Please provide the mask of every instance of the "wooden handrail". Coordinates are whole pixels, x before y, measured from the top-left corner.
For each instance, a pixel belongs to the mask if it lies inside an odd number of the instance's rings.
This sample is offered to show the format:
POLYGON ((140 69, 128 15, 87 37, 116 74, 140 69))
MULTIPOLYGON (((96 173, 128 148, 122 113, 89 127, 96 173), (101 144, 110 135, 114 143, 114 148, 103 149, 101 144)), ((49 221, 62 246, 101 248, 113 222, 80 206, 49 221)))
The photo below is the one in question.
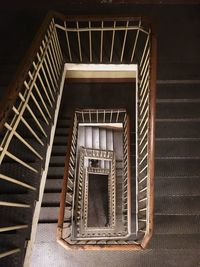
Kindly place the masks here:
POLYGON ((157 68, 157 39, 156 39, 154 26, 151 26, 152 31, 151 36, 151 47, 150 68, 150 99, 149 120, 149 128, 150 130, 148 138, 148 162, 149 170, 148 174, 149 184, 148 207, 149 215, 149 222, 147 225, 147 231, 145 235, 141 244, 141 245, 144 249, 147 245, 152 235, 153 231, 153 227, 154 207, 154 171, 155 145, 155 130, 156 108, 156 90, 157 68))
POLYGON ((63 21, 91 21, 89 20, 94 21, 127 21, 125 20, 137 21, 141 19, 142 21, 147 23, 150 24, 152 20, 148 17, 146 16, 142 16, 136 15, 133 16, 129 14, 122 14, 118 15, 114 14, 104 15, 94 15, 90 14, 86 15, 65 15, 58 12, 52 11, 50 11, 51 15, 56 18, 60 19, 63 21))

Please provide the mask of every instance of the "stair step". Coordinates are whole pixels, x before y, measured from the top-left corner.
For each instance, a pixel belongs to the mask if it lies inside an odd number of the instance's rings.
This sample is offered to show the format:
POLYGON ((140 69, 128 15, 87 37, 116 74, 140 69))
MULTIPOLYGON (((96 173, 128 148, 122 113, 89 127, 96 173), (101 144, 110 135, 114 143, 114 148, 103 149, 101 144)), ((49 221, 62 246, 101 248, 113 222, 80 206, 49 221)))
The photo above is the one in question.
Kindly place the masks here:
POLYGON ((66 136, 66 138, 69 134, 70 128, 68 127, 59 127, 61 126, 57 127, 55 132, 55 136, 66 136))
POLYGON ((58 145, 66 146, 66 145, 68 141, 68 137, 66 136, 55 136, 54 139, 53 145, 59 146, 58 145))
POLYGON ((83 146, 84 148, 85 144, 85 137, 86 139, 85 134, 85 130, 84 126, 79 126, 78 131, 78 146, 83 146))
MULTIPOLYGON (((125 261, 129 263, 124 266, 132 266, 130 263, 134 261, 135 266, 152 266, 148 263, 153 263, 152 267, 153 266, 159 266, 166 267, 177 266, 177 262, 181 262, 181 267, 189 267, 198 266, 199 261, 198 257, 199 253, 198 249, 162 249, 158 250, 154 249, 146 249, 140 252, 136 251, 127 252, 121 253, 114 253, 114 260, 113 257, 113 252, 108 251, 104 252, 103 260, 99 260, 99 264, 96 264, 96 266, 108 265, 111 261, 114 262, 116 267, 122 267, 125 261), (127 255, 131 255, 130 257, 130 261, 127 260, 127 255)), ((42 243, 36 247, 32 257, 32 261, 35 266, 41 266, 41 260, 42 258, 44 263, 48 262, 49 266, 54 266, 56 259, 56 264, 60 264, 58 266, 66 266, 66 250, 60 249, 60 245, 54 241, 49 243, 42 243), (55 258, 55 253, 60 256, 57 258, 55 258)), ((71 257, 72 266, 81 267, 83 266, 83 262, 87 262, 87 266, 94 266, 94 262, 96 259, 95 255, 101 255, 101 253, 92 253, 92 256, 88 258, 88 253, 82 253, 82 251, 78 252, 76 250, 76 257, 71 257), (80 261, 76 260, 80 258, 82 259, 80 261)))
POLYGON ((160 177, 155 179, 155 196, 163 197, 170 196, 168 197, 175 196, 199 196, 200 188, 200 177, 192 178, 187 177, 181 178, 182 177, 178 178, 174 177, 175 178, 162 178, 160 177))
POLYGON ((113 151, 113 134, 112 130, 107 130, 106 133, 106 149, 109 150, 113 151))
POLYGON ((154 220, 154 234, 166 234, 164 235, 171 234, 175 234, 179 235, 184 234, 193 234, 200 233, 200 215, 156 215, 155 213, 154 220))
POLYGON ((11 207, 1 206, 0 213, 0 217, 3 218, 4 218, 4 223, 8 222, 9 225, 11 223, 17 225, 25 224, 29 224, 32 217, 33 211, 33 209, 31 208, 21 208, 11 207))
POLYGON ((105 150, 106 150, 106 141, 107 143, 106 138, 106 129, 100 129, 100 134, 99 132, 100 140, 100 149, 105 150))
POLYGON ((47 177, 53 179, 62 179, 64 174, 64 166, 62 167, 52 167, 50 166, 48 170, 48 172, 47 177))
POLYGON ((56 242, 56 235, 57 227, 57 223, 39 223, 37 227, 37 232, 36 237, 35 244, 44 243, 52 242, 56 242))
POLYGON ((156 138, 199 138, 200 136, 200 124, 199 122, 185 121, 174 121, 176 122, 170 121, 158 121, 160 122, 156 122, 156 130, 155 135, 156 133, 156 138))
MULTIPOLYGON (((26 192, 25 194, 21 193, 23 194, 17 194, 14 192, 11 194, 1 194, 0 197, 0 201, 10 202, 22 204, 27 205, 31 205, 32 200, 36 197, 35 192, 26 192)), ((30 207, 25 207, 28 208, 30 207)))
POLYGON ((57 156, 64 155, 62 156, 66 155, 67 149, 67 145, 53 145, 52 150, 51 156, 52 155, 53 156, 57 156))
POLYGON ((156 157, 160 157, 164 156, 169 157, 199 157, 200 159, 200 140, 195 140, 188 141, 188 140, 182 141, 184 140, 179 141, 167 140, 156 140, 156 157))
MULTIPOLYGON (((39 219, 39 223, 56 223, 58 221, 59 207, 41 207, 40 215, 39 219)), ((69 208, 65 208, 65 220, 70 219, 71 217, 71 209, 69 208)))
POLYGON ((51 193, 44 193, 42 202, 42 206, 45 207, 49 207, 54 206, 59 207, 60 203, 60 199, 61 195, 60 193, 55 193, 49 192, 51 193))
POLYGON ((59 207, 41 207, 41 209, 39 219, 39 223, 46 223, 44 222, 52 223, 52 222, 56 223, 58 220, 59 207))
POLYGON ((92 127, 85 127, 85 147, 88 148, 92 148, 92 127))
POLYGON ((40 181, 39 178, 41 166, 40 164, 32 164, 32 168, 33 167, 39 170, 39 173, 36 173, 26 167, 19 166, 19 164, 15 162, 9 163, 5 163, 3 162, 0 166, 0 172, 5 175, 13 178, 17 180, 32 186, 35 187, 37 187, 38 186, 40 181))
POLYGON ((65 155, 63 156, 51 156, 50 162, 50 166, 64 166, 65 165, 65 161, 66 157, 65 155))
POLYGON ((155 214, 160 215, 200 215, 199 205, 200 201, 200 196, 192 197, 190 196, 170 197, 166 196, 168 197, 156 197, 155 200, 155 214))
POLYGON ((158 99, 157 98, 156 103, 177 103, 175 104, 184 103, 200 103, 200 98, 175 98, 173 99, 158 99))
MULTIPOLYGON (((121 160, 123 160, 123 153, 121 152, 121 148, 123 148, 123 136, 121 132, 114 132, 113 134, 114 144, 114 148, 116 159, 121 160)), ((132 148, 135 147, 135 144, 132 144, 131 147, 132 148)), ((130 149, 132 150, 134 149, 132 149, 130 149)))
POLYGON ((157 103, 157 107, 156 105, 157 111, 157 119, 191 119, 200 118, 200 107, 199 103, 176 103, 170 102, 168 103, 157 103))
POLYGON ((45 188, 45 192, 61 192, 62 188, 62 185, 63 179, 47 179, 46 181, 45 188))
POLYGON ((95 149, 99 149, 100 147, 100 139, 99 141, 100 136, 99 132, 99 128, 95 127, 93 127, 92 130, 92 147, 95 149))
MULTIPOLYGON (((0 253, 14 249, 19 248, 23 248, 25 245, 26 234, 22 231, 21 234, 18 230, 17 232, 7 233, 1 233, 0 236, 0 242, 1 244, 0 253), (2 245, 3 243, 3 247, 2 245)), ((2 265, 2 259, 0 259, 0 262, 1 266, 8 266, 6 265, 2 265)), ((11 266, 15 266, 17 265, 13 265, 11 266)), ((17 266, 21 266, 21 263, 20 265, 17 266)))
POLYGON ((66 119, 61 119, 59 116, 57 123, 57 128, 62 128, 64 131, 64 127, 65 129, 69 129, 70 127, 70 120, 67 116, 66 119))
POLYGON ((157 250, 162 249, 189 249, 191 248, 196 249, 200 249, 200 241, 199 243, 200 238, 200 234, 189 234, 191 235, 181 234, 182 235, 174 234, 167 235, 165 234, 161 234, 159 235, 154 235, 151 240, 148 246, 148 248, 157 249, 157 250))
POLYGON ((155 164, 155 176, 164 177, 184 177, 199 176, 199 168, 200 160, 198 159, 170 159, 164 158, 166 159, 156 159, 155 164))
POLYGON ((200 99, 200 89, 199 91, 200 85, 198 84, 194 84, 190 83, 192 84, 159 84, 158 86, 157 95, 157 99, 173 99, 171 100, 178 99, 191 99, 191 97, 194 99, 200 99))

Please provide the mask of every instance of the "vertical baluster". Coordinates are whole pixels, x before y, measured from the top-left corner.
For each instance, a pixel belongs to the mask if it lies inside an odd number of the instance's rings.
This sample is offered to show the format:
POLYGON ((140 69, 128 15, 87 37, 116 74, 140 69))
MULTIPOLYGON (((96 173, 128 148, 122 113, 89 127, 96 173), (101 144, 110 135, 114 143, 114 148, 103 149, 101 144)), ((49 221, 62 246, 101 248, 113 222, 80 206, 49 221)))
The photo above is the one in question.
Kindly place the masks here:
MULTIPOLYGON (((55 101, 55 98, 52 92, 52 89, 49 83, 49 80, 48 79, 44 68, 42 64, 41 67, 44 77, 46 81, 47 86, 50 94, 53 101, 55 101)), ((39 61, 40 63, 41 61, 41 59, 38 53, 37 52, 37 57, 39 61)))
POLYGON ((103 59, 103 41, 104 35, 103 37, 104 32, 103 31, 104 23, 102 20, 101 25, 101 30, 102 28, 101 33, 101 38, 100 53, 100 63, 102 63, 103 59))
POLYGON ((113 54, 114 43, 115 39, 115 35, 116 21, 114 21, 113 29, 112 38, 111 46, 110 59, 110 64, 112 62, 113 54))
POLYGON ((82 62, 82 58, 81 43, 80 36, 79 27, 79 23, 77 20, 76 24, 77 30, 77 37, 78 41, 79 53, 80 62, 82 62))
POLYGON ((89 44, 90 58, 90 62, 92 62, 92 38, 91 27, 91 23, 89 20, 89 44))
POLYGON ((134 44, 131 57, 131 61, 132 63, 135 55, 135 53, 137 44, 140 30, 141 24, 141 19, 139 22, 138 29, 136 35, 134 44))
MULTIPOLYGON (((43 59, 44 60, 44 64, 46 68, 48 75, 49 78, 53 89, 54 93, 56 93, 56 89, 58 85, 59 84, 57 84, 53 81, 52 74, 50 71, 50 69, 46 59, 46 54, 43 59)), ((43 54, 43 50, 41 46, 40 49, 41 54, 43 54)))
MULTIPOLYGON (((55 75, 55 69, 53 68, 52 59, 51 61, 50 56, 48 50, 46 50, 45 56, 46 56, 48 63, 49 66, 53 77, 54 81, 56 85, 57 86, 58 86, 58 82, 55 75)), ((46 45, 44 41, 43 42, 42 40, 43 50, 41 47, 41 52, 42 50, 44 54, 46 47, 46 45)))
POLYGON ((62 63, 62 59, 60 54, 58 48, 55 35, 55 30, 53 26, 53 25, 52 23, 50 28, 52 32, 51 31, 52 37, 52 45, 55 52, 55 54, 57 61, 59 70, 61 73, 62 63))
POLYGON ((116 122, 118 122, 119 118, 119 110, 117 111, 116 122))
POLYGON ((110 118, 110 124, 112 121, 113 109, 112 111, 111 109, 110 118))
POLYGON ((148 33, 145 45, 141 59, 139 64, 140 68, 143 62, 145 53, 148 46, 148 44, 150 37, 150 29, 149 31, 149 35, 148 33))
POLYGON ((90 124, 92 122, 91 117, 91 111, 89 109, 89 116, 90 124))
POLYGON ((124 34, 124 38, 122 48, 120 62, 124 61, 123 60, 124 52, 126 41, 127 36, 127 32, 129 24, 129 21, 127 21, 126 24, 126 29, 124 34))
POLYGON ((57 30, 56 28, 54 18, 52 22, 52 23, 54 31, 55 40, 57 48, 58 53, 60 58, 60 63, 62 66, 63 60, 63 56, 59 40, 57 30))
POLYGON ((85 121, 84 116, 84 112, 82 110, 81 115, 82 113, 82 120, 84 124, 85 121))
POLYGON ((57 78, 56 77, 56 82, 59 78, 59 71, 58 71, 56 63, 52 54, 52 52, 50 46, 50 41, 46 35, 45 37, 46 42, 48 53, 49 51, 49 56, 51 60, 51 64, 53 69, 54 69, 54 73, 57 78))
MULTIPOLYGON (((42 103, 44 108, 45 108, 46 112, 51 120, 51 118, 52 118, 50 113, 42 96, 39 90, 39 88, 38 88, 36 83, 34 83, 34 86, 39 97, 42 103)), ((24 84, 27 88, 28 90, 29 86, 25 80, 24 84)))
MULTIPOLYGON (((42 86, 44 92, 49 103, 52 108, 53 106, 52 101, 50 99, 45 86, 41 77, 38 71, 38 76, 40 83, 42 86)), ((36 64, 37 63, 33 62, 33 65, 36 71, 38 69, 36 64)))
POLYGON ((59 79, 60 73, 59 65, 58 60, 57 56, 56 58, 54 43, 53 45, 53 34, 52 32, 48 30, 47 32, 48 34, 49 43, 48 48, 50 52, 50 53, 52 56, 52 60, 55 66, 56 73, 57 77, 57 79, 59 79))
POLYGON ((67 43, 68 51, 70 62, 72 62, 72 57, 70 44, 69 39, 67 28, 66 21, 64 22, 65 32, 67 43))

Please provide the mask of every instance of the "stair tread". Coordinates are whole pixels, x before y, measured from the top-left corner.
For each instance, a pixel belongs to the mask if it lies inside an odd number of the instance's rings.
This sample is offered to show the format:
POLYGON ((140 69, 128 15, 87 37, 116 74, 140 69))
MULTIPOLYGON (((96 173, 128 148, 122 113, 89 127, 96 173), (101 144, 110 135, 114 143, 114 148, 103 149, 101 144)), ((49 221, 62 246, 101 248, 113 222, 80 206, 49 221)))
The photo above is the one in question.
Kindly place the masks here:
POLYGON ((52 154, 51 158, 53 156, 59 155, 63 156, 61 155, 65 156, 67 151, 67 144, 66 146, 67 142, 65 145, 55 145, 57 144, 53 145, 52 150, 51 156, 52 154))
POLYGON ((57 222, 58 220, 59 207, 41 207, 40 215, 39 218, 39 222, 57 222))
POLYGON ((157 107, 156 105, 157 111, 157 119, 167 118, 170 119, 181 119, 190 118, 188 119, 200 118, 200 107, 199 103, 176 103, 170 102, 168 103, 157 103, 157 107))
POLYGON ((155 213, 154 220, 154 234, 162 234, 164 233, 165 235, 170 234, 196 234, 200 234, 200 216, 198 215, 165 215, 167 214, 160 215, 156 215, 155 213))
POLYGON ((158 177, 160 178, 155 178, 155 196, 160 196, 158 197, 165 196, 199 196, 200 188, 200 177, 193 178, 185 177, 175 178, 177 177, 169 178, 164 178, 158 177))
POLYGON ((158 234, 153 235, 153 236, 149 243, 148 248, 157 249, 183 249, 189 249, 191 248, 196 249, 200 249, 200 241, 199 243, 200 237, 200 233, 198 234, 162 234, 158 235, 158 234))
POLYGON ((55 193, 49 192, 51 193, 44 193, 42 202, 42 206, 44 207, 54 205, 59 206, 60 204, 60 198, 61 194, 59 193, 55 193))
POLYGON ((187 158, 181 159, 169 159, 165 158, 167 159, 156 159, 155 162, 155 176, 163 177, 166 176, 189 176, 187 177, 194 176, 199 176, 199 166, 200 160, 198 159, 185 159, 187 158))
POLYGON ((199 205, 200 201, 200 196, 192 196, 194 197, 188 196, 175 196, 171 197, 168 196, 164 197, 156 197, 155 202, 155 214, 160 215, 158 214, 175 215, 200 215, 199 205))
POLYGON ((57 223, 39 223, 37 227, 37 232, 36 237, 35 244, 39 243, 48 242, 56 242, 56 237, 57 223))
POLYGON ((64 166, 65 164, 65 162, 66 156, 64 155, 60 156, 51 156, 50 161, 50 166, 52 166, 56 165, 57 167, 57 165, 64 166))
POLYGON ((63 177, 64 173, 64 166, 60 167, 56 166, 57 167, 52 167, 50 166, 48 170, 48 172, 47 177, 50 178, 48 177, 55 178, 59 178, 63 177))
POLYGON ((200 157, 200 140, 196 139, 198 140, 190 140, 192 141, 184 140, 177 141, 163 140, 156 140, 156 157, 166 156, 179 157, 200 157))
POLYGON ((62 178, 60 179, 47 179, 46 181, 45 188, 45 192, 59 191, 59 193, 62 189, 62 184, 63 180, 62 178))
POLYGON ((53 145, 61 145, 66 146, 68 139, 68 137, 66 136, 57 136, 55 135, 53 143, 53 145))
POLYGON ((158 121, 160 122, 156 122, 156 130, 155 135, 156 133, 156 138, 199 138, 200 129, 200 125, 199 122, 185 121, 158 121))
POLYGON ((200 85, 198 84, 196 84, 191 82, 191 84, 159 84, 158 86, 157 95, 157 99, 173 99, 190 99, 191 97, 194 99, 200 99, 200 89, 199 91, 200 85))
POLYGON ((66 128, 59 126, 61 125, 58 125, 55 132, 55 136, 66 136, 66 138, 69 134, 69 130, 70 131, 68 127, 64 127, 66 128))

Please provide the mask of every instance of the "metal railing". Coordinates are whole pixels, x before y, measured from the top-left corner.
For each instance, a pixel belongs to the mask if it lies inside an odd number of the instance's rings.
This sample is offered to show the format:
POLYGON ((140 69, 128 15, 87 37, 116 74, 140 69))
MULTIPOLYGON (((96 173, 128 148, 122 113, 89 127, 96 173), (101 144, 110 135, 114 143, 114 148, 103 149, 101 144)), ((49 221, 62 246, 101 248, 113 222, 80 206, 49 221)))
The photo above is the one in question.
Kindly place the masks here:
MULTIPOLYGON (((113 151, 90 149, 82 148, 81 146, 80 150, 79 171, 77 174, 78 180, 77 190, 76 204, 73 209, 78 211, 76 211, 74 227, 76 228, 76 237, 74 234, 73 238, 77 240, 96 239, 94 240, 104 239, 106 238, 101 236, 113 232, 116 223, 115 208, 115 159, 113 151), (88 173, 93 173, 104 174, 109 176, 108 180, 109 208, 108 206, 109 213, 108 218, 109 216, 109 220, 108 226, 102 227, 101 228, 95 227, 88 227, 88 214, 89 196, 88 188, 89 180, 88 173), (96 168, 88 167, 84 172, 84 163, 87 157, 88 158, 102 159, 102 153, 104 160, 110 163, 108 168, 96 168)), ((74 231, 71 232, 74 233, 74 231)))
POLYGON ((32 220, 40 197, 39 193, 42 181, 45 179, 44 171, 48 168, 48 154, 51 149, 59 105, 59 101, 61 97, 61 91, 60 86, 64 64, 63 57, 54 21, 49 15, 41 28, 29 51, 28 56, 23 63, 15 79, 10 86, 6 98, 1 102, 0 127, 0 185, 1 189, 0 202, 0 212, 2 220, 0 230, 1 233, 5 233, 25 229, 24 236, 24 243, 23 247, 15 247, 11 241, 7 248, 1 247, 3 244, 1 241, 0 258, 11 256, 16 253, 23 252, 26 242, 31 238, 32 220))
MULTIPOLYGON (((56 13, 49 13, 38 33, 20 68, 8 89, 8 93, 2 102, 0 108, 0 170, 1 196, 0 203, 1 213, 5 219, 5 225, 0 227, 0 232, 5 232, 22 229, 30 229, 29 234, 25 237, 27 241, 30 237, 33 213, 36 206, 35 200, 41 198, 38 194, 45 170, 48 166, 48 159, 51 149, 61 94, 61 79, 65 62, 89 63, 138 64, 139 78, 137 97, 137 145, 138 159, 136 163, 137 195, 138 202, 137 217, 138 233, 142 233, 142 237, 139 242, 133 243, 132 248, 137 249, 145 247, 152 233, 153 221, 153 187, 154 165, 154 138, 155 116, 156 44, 155 37, 147 20, 130 16, 122 17, 74 17, 66 16, 56 13), (14 209, 18 215, 18 210, 23 210, 24 214, 32 214, 26 221, 16 224, 11 215, 7 216, 8 220, 6 223, 6 212, 13 214, 14 209), (12 198, 10 193, 16 189, 20 192, 26 193, 25 197, 12 198)), ((76 143, 77 127, 74 126, 70 147, 72 148, 68 153, 67 157, 70 163, 66 170, 69 175, 68 180, 64 179, 63 190, 65 196, 68 190, 73 190, 73 183, 72 179, 75 169, 74 161, 76 154, 76 143)), ((24 249, 12 247, 0 252, 0 257, 7 257, 24 249)), ((118 120, 119 113, 104 113, 100 116, 105 116, 107 121, 118 120)), ((93 112, 89 112, 83 117, 85 121, 92 121, 93 112)), ((70 222, 65 218, 64 222, 59 219, 59 225, 63 224, 63 230, 70 222)), ((116 242, 114 249, 121 249, 116 242)), ((99 113, 94 113, 99 121, 99 113)), ((76 116, 73 125, 77 125, 76 116)), ((61 206, 61 214, 65 213, 61 206)), ((126 144, 125 149, 129 149, 126 144)), ((124 208, 128 210, 126 204, 124 208)))
POLYGON ((155 100, 156 68, 156 41, 153 34, 149 33, 146 38, 144 47, 141 59, 139 63, 138 74, 139 81, 138 86, 136 99, 137 99, 136 127, 137 131, 136 136, 137 155, 136 159, 137 183, 137 219, 138 223, 137 227, 138 235, 142 239, 141 246, 145 247, 151 237, 153 228, 153 189, 154 167, 154 143, 155 121, 155 100))
POLYGON ((74 21, 74 17, 70 16, 63 16, 57 13, 57 19, 55 19, 56 27, 62 33, 63 47, 63 51, 65 51, 66 62, 89 63, 118 63, 137 64, 141 59, 145 36, 150 35, 148 23, 140 17, 127 17, 129 16, 121 17, 113 17, 83 16, 77 17, 74 21))
MULTIPOLYGON (((131 190, 130 157, 129 118, 125 110, 96 110, 91 110, 80 110, 75 112, 71 141, 72 148, 68 147, 68 154, 71 157, 67 157, 65 166, 64 181, 61 204, 61 209, 58 226, 58 240, 64 247, 80 245, 84 246, 93 245, 109 245, 107 246, 123 244, 126 245, 137 245, 140 243, 133 238, 128 238, 131 234, 131 190), (81 224, 83 208, 83 199, 85 199, 83 187, 88 187, 84 177, 84 157, 81 157, 78 164, 78 150, 77 146, 78 132, 78 127, 79 123, 89 124, 98 123, 102 123, 106 124, 113 123, 121 123, 123 131, 123 156, 122 171, 120 183, 122 184, 122 203, 117 203, 121 205, 122 213, 122 222, 123 226, 117 230, 115 225, 114 229, 106 228, 102 228, 91 230, 89 234, 83 235, 82 225, 81 224), (70 171, 71 166, 73 166, 73 171, 70 171), (82 236, 78 235, 81 230, 82 236), (68 197, 70 193, 70 202, 68 197)), ((114 169, 113 170, 113 175, 116 176, 114 169)), ((113 168, 115 168, 115 164, 113 164, 113 168)))
MULTIPOLYGON (((63 38, 65 45, 63 45, 67 62, 88 63, 114 63, 118 64, 122 63, 129 64, 133 63, 138 65, 138 80, 136 96, 137 100, 136 105, 136 189, 136 227, 138 239, 137 241, 141 247, 145 247, 152 234, 153 222, 153 188, 154 166, 154 139, 155 117, 155 101, 156 67, 156 41, 155 36, 150 24, 146 19, 130 17, 121 17, 103 18, 102 20, 98 17, 78 17, 76 21, 72 21, 72 17, 61 16, 56 21, 56 25, 60 32, 64 33, 63 38)), ((91 113, 88 117, 88 122, 91 122, 91 113)))

